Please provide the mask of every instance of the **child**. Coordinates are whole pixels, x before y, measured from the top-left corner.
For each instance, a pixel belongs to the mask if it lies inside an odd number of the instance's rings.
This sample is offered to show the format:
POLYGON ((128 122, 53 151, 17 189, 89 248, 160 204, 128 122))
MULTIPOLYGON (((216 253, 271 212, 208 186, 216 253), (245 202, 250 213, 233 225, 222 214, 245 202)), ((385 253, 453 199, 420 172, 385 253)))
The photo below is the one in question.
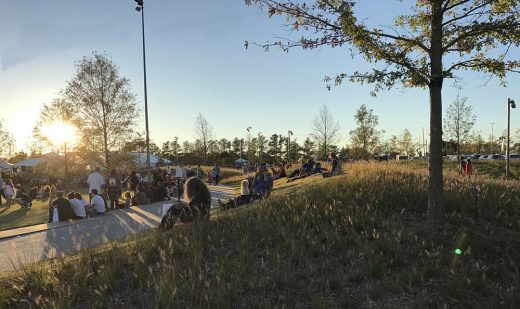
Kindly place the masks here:
POLYGON ((469 179, 471 177, 472 169, 471 161, 468 157, 467 162, 465 166, 465 171, 466 177, 467 175, 469 179))
POLYGON ((129 208, 131 205, 131 195, 129 191, 127 191, 127 193, 126 191, 124 195, 125 199, 125 203, 124 206, 125 208, 129 208))
POLYGON ((219 198, 218 201, 219 205, 222 211, 231 208, 236 207, 247 204, 253 201, 253 197, 250 193, 249 188, 249 181, 244 179, 241 183, 241 195, 237 197, 230 199, 226 202, 222 202, 219 198))
POLYGON ((5 196, 6 200, 6 209, 9 209, 13 202, 13 197, 15 193, 14 191, 14 187, 11 179, 8 179, 5 184, 3 188, 3 192, 5 196))

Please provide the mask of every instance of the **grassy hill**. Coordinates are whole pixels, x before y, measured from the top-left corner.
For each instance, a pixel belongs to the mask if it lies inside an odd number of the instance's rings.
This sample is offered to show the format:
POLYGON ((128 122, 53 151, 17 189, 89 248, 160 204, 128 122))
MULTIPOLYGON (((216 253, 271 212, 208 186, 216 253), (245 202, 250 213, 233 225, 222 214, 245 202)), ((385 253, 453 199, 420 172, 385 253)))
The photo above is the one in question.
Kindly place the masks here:
POLYGON ((446 216, 444 221, 432 225, 426 218, 427 184, 427 169, 394 164, 358 163, 349 165, 346 176, 326 179, 310 177, 291 183, 277 182, 275 194, 263 202, 219 213, 210 222, 198 222, 189 228, 181 228, 165 233, 150 232, 133 237, 125 242, 113 243, 69 257, 26 267, 15 273, 6 274, 0 282, 0 306, 33 307, 188 308, 241 308, 310 307, 314 308, 387 307, 395 308, 418 307, 514 308, 520 301, 520 187, 518 183, 478 177, 469 180, 447 173, 445 186, 446 216), (480 190, 478 218, 474 200, 468 189, 473 186, 480 190))

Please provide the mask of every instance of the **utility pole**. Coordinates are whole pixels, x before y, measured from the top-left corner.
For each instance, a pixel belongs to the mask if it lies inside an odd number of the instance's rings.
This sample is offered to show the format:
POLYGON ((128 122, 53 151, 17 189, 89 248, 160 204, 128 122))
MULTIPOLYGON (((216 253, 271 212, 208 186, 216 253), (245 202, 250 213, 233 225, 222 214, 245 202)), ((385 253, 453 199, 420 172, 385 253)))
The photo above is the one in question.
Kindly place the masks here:
POLYGON ((508 98, 507 105, 508 103, 507 120, 507 131, 506 152, 506 179, 509 179, 510 159, 510 112, 511 108, 516 108, 516 105, 513 99, 508 98))
POLYGON ((424 130, 424 126, 422 129, 422 135, 423 155, 425 158, 426 154, 426 147, 425 143, 424 130))

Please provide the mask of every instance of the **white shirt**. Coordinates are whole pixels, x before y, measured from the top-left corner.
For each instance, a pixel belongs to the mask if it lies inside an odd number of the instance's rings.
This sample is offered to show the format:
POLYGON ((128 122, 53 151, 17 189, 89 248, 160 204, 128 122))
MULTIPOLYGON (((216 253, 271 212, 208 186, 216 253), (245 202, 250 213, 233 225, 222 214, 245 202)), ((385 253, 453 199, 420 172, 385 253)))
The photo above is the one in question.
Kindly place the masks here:
POLYGON ((92 189, 96 189, 98 193, 102 193, 101 188, 105 183, 104 178, 97 172, 92 172, 94 173, 90 174, 87 180, 87 184, 89 184, 89 193, 93 192, 92 191, 92 189))
POLYGON ((180 178, 182 179, 186 178, 186 172, 184 168, 180 166, 176 168, 175 175, 176 178, 180 178))
POLYGON ((81 217, 86 217, 86 213, 85 208, 81 202, 81 201, 75 198, 72 199, 68 201, 70 202, 70 203, 76 216, 81 217))
POLYGON ((11 186, 6 184, 6 185, 3 186, 3 190, 5 195, 8 196, 13 196, 14 194, 14 190, 11 186))
POLYGON ((96 196, 92 197, 91 204, 98 213, 103 213, 106 211, 105 204, 103 198, 99 195, 94 195, 96 196))

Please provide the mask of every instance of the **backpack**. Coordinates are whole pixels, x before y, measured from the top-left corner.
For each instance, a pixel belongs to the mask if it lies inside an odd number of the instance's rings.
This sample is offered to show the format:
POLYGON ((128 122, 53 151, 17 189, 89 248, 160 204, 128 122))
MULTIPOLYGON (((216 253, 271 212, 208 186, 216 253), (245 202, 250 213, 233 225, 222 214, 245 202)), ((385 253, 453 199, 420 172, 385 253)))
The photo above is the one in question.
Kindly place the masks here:
POLYGON ((181 205, 174 205, 168 209, 166 214, 161 221, 159 228, 158 226, 159 231, 165 231, 173 229, 175 224, 179 218, 182 223, 185 223, 193 221, 193 215, 189 207, 181 205))

